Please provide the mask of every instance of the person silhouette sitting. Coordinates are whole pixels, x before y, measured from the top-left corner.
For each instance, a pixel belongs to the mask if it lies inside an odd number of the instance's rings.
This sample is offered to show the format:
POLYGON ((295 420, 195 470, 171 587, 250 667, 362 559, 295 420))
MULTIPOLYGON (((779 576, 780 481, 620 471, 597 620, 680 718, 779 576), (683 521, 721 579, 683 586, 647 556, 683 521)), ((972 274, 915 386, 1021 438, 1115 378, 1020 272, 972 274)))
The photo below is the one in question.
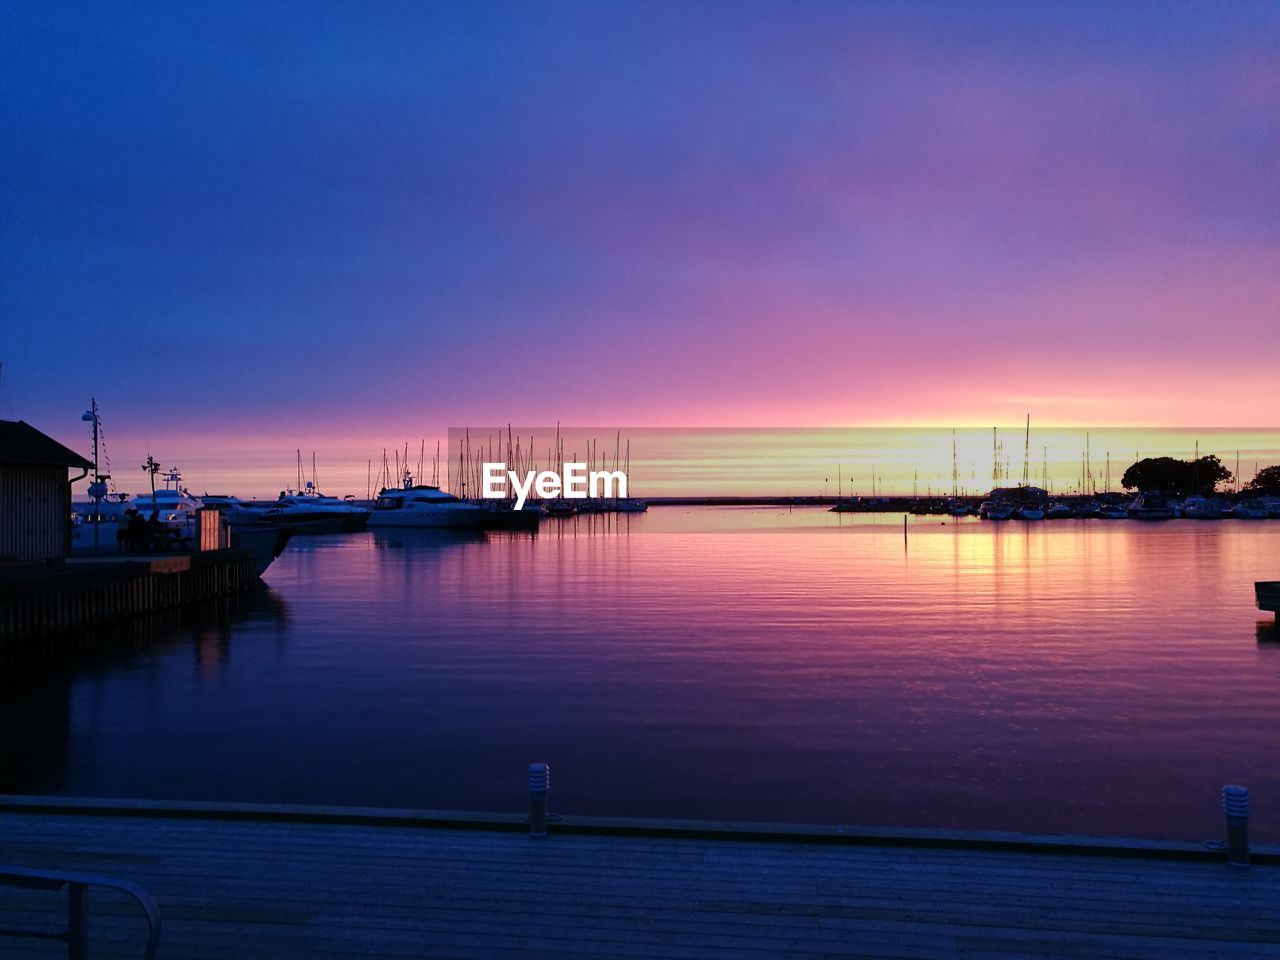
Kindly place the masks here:
POLYGON ((145 549, 151 538, 149 526, 136 509, 128 509, 125 515, 127 519, 124 530, 120 534, 124 540, 125 548, 132 552, 137 552, 145 549))

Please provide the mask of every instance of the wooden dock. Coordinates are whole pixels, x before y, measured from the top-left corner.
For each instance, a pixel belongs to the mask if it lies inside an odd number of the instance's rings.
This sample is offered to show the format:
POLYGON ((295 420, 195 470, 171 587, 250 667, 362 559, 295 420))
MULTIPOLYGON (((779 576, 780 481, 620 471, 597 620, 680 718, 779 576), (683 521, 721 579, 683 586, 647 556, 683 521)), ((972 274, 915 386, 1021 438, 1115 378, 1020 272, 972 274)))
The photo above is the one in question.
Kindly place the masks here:
POLYGON ((79 631, 247 590, 259 582, 252 556, 243 550, 226 549, 184 554, 75 559, 59 565, 29 565, 0 569, 0 650, 46 635, 79 631))
MULTIPOLYGON (((157 899, 163 919, 160 958, 343 958, 356 957, 513 958, 615 957, 638 958, 1012 958, 1016 957, 1239 958, 1280 957, 1280 868, 1275 853, 1250 869, 1236 869, 1196 845, 959 834, 852 832, 742 826, 570 821, 542 841, 528 838, 516 817, 471 822, 463 815, 270 807, 41 802, 9 797, 0 803, 0 864, 93 872, 138 882, 157 899)), ((139 957, 146 924, 125 897, 93 893, 91 957, 139 957)), ((53 930, 65 924, 65 902, 52 893, 0 888, 0 928, 53 930)), ((59 956, 60 945, 0 936, 0 956, 18 958, 59 956)))

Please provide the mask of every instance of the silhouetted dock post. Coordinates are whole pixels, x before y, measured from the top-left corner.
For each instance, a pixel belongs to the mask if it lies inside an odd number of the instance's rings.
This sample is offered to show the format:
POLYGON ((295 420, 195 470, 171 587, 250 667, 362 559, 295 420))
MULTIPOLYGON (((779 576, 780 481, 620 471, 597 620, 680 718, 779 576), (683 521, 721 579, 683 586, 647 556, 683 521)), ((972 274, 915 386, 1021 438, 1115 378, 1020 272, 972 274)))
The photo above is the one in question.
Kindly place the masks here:
POLYGON ((1248 825, 1249 809, 1248 791, 1246 787, 1235 785, 1228 785, 1223 788, 1223 807, 1226 818, 1228 863, 1237 867, 1249 867, 1249 856, 1248 825))
POLYGON ((531 763, 528 769, 528 782, 530 801, 530 809, 529 824, 531 837, 547 837, 548 810, 547 803, 547 794, 549 790, 549 765, 545 763, 531 763))

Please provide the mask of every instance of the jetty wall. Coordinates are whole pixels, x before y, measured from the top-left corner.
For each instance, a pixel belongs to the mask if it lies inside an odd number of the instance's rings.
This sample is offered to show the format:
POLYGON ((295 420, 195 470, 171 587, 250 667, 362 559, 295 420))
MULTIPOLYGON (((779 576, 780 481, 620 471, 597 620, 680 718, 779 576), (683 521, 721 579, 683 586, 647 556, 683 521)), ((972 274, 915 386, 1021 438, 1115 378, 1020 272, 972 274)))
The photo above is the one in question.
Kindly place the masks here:
POLYGON ((252 559, 247 552, 228 549, 185 555, 106 562, 90 562, 12 569, 0 573, 0 651, 39 637, 91 628, 246 590, 259 582, 252 559))

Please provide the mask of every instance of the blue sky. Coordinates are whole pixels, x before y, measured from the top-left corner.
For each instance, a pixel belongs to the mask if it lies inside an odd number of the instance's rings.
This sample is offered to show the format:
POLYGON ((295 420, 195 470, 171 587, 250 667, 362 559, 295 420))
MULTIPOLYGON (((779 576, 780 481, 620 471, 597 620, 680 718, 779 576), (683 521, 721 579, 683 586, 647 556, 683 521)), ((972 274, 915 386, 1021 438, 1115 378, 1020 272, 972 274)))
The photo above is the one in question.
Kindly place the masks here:
POLYGON ((449 424, 503 421, 717 424, 929 423, 1056 422, 1271 424, 1276 406, 1274 359, 1280 287, 1280 6, 1275 3, 807 4, 272 4, 11 4, 0 45, 0 240, 5 410, 64 434, 92 392, 131 441, 180 443, 197 434, 226 454, 241 433, 288 451, 323 432, 374 445, 440 435, 449 424))

